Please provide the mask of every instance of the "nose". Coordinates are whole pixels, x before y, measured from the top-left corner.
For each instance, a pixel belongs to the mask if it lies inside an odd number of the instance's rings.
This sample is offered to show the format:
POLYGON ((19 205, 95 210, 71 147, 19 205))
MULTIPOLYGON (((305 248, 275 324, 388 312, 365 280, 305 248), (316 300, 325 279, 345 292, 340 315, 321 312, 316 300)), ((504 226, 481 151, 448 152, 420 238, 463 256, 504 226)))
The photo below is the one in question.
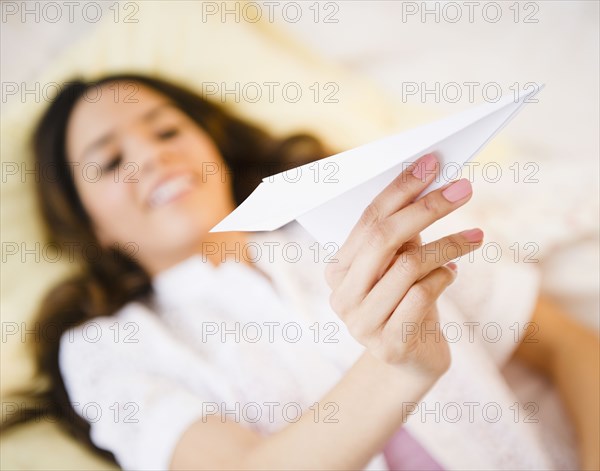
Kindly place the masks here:
POLYGON ((152 138, 152 136, 147 136, 140 134, 128 136, 123 142, 123 155, 126 162, 133 162, 138 168, 135 170, 142 175, 147 175, 152 173, 161 165, 167 162, 171 157, 170 151, 165 144, 152 138))

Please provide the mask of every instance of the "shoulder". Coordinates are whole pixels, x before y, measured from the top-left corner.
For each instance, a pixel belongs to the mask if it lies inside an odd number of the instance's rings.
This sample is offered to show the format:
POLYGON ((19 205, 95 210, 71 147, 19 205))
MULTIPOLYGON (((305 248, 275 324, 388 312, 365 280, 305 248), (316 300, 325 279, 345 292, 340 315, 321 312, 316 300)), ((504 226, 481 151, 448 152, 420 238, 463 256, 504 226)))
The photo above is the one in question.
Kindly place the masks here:
POLYGON ((94 318, 65 330, 60 339, 58 359, 60 369, 63 376, 72 371, 81 371, 84 366, 87 370, 100 362, 105 365, 121 363, 125 357, 139 364, 145 358, 151 350, 150 345, 155 344, 168 333, 167 329, 162 325, 155 311, 147 305, 137 301, 128 303, 112 315, 94 318))
POLYGON ((113 314, 109 316, 102 316, 91 319, 65 330, 61 336, 60 343, 61 349, 69 345, 75 345, 82 349, 85 345, 96 344, 105 345, 116 342, 111 342, 119 337, 118 332, 119 328, 122 329, 126 326, 138 327, 143 326, 151 326, 156 323, 154 319, 156 316, 155 312, 148 306, 138 301, 128 303, 113 314))
POLYGON ((167 469, 170 455, 183 431, 202 416, 203 401, 217 401, 211 386, 220 377, 182 344, 162 321, 159 312, 140 302, 131 302, 110 316, 94 318, 66 331, 60 339, 59 368, 73 410, 90 424, 90 437, 96 446, 111 451, 124 469, 167 469))

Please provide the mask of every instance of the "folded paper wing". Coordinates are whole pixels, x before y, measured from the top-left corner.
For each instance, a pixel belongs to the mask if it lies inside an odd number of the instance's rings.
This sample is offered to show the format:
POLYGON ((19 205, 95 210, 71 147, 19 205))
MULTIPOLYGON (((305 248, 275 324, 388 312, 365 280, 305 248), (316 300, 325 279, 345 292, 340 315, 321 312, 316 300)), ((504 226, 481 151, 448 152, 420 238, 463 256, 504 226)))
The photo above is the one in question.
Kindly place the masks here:
POLYGON ((474 157, 543 87, 541 86, 509 96, 503 97, 495 103, 486 103, 453 116, 395 135, 265 178, 249 197, 209 232, 242 231, 269 231, 277 229, 296 219, 321 245, 331 242, 341 246, 367 206, 400 172, 421 156, 429 152, 435 152, 443 169, 438 178, 422 192, 422 196, 442 186, 459 175, 463 165, 474 157))

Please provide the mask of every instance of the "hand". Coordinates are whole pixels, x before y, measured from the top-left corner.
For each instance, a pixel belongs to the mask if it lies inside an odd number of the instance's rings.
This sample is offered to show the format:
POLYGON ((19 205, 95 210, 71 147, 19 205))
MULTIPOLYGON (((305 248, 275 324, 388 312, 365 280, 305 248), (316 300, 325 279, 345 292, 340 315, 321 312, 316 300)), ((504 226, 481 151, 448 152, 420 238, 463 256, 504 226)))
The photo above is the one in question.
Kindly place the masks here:
POLYGON ((332 290, 330 301, 332 308, 345 323, 351 335, 375 357, 390 365, 407 366, 436 379, 450 367, 450 354, 447 342, 440 329, 436 300, 456 276, 456 264, 448 262, 481 246, 483 232, 477 229, 450 235, 422 246, 419 233, 434 222, 466 203, 472 195, 472 188, 468 180, 462 178, 415 201, 416 197, 433 181, 439 170, 439 162, 432 153, 422 157, 406 169, 379 194, 365 210, 360 219, 336 255, 337 263, 328 264, 325 272, 326 280, 332 290))

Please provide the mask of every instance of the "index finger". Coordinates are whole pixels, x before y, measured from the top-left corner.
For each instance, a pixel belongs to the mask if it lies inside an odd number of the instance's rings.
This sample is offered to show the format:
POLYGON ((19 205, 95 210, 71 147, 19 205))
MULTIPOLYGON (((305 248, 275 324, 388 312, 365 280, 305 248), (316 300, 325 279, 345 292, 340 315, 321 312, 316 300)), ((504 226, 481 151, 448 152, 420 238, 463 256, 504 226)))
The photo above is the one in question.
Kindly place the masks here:
POLYGON ((326 269, 326 281, 332 289, 340 283, 351 264, 356 254, 364 243, 367 236, 372 227, 384 219, 411 203, 426 187, 430 185, 437 174, 439 169, 439 161, 433 152, 421 157, 404 170, 376 196, 363 212, 359 220, 350 233, 348 237, 336 254, 336 263, 329 264, 326 269))

